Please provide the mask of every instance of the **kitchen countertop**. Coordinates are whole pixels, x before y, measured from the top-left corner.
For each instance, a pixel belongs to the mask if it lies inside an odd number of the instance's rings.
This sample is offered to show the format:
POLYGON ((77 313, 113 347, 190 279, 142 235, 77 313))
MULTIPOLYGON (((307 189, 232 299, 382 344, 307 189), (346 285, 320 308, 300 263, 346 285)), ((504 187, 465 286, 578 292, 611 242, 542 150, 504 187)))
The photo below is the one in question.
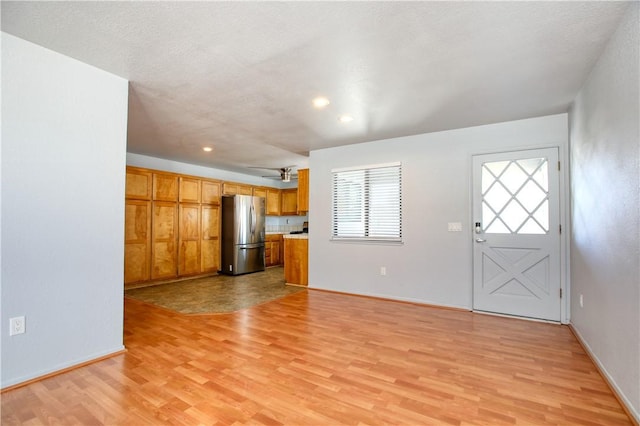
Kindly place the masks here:
POLYGON ((308 233, 305 233, 301 234, 283 234, 283 238, 288 239, 308 239, 308 233))

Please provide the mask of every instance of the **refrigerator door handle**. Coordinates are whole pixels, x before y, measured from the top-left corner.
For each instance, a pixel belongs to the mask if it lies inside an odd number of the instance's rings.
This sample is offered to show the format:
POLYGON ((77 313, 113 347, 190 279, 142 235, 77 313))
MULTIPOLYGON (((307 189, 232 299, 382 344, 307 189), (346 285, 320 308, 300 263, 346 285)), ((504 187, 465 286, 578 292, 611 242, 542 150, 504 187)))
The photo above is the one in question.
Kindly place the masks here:
POLYGON ((257 218, 256 216, 255 207, 252 203, 251 205, 251 223, 250 227, 251 233, 253 236, 255 234, 257 218))

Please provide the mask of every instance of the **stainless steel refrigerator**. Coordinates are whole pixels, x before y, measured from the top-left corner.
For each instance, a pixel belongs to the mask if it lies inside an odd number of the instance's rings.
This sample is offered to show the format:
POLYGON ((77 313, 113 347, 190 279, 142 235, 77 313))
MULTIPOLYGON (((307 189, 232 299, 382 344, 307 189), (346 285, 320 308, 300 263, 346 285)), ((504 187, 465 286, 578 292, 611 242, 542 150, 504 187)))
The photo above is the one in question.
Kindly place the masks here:
POLYGON ((221 272, 225 274, 237 275, 265 270, 265 198, 245 195, 222 196, 222 233, 221 272))

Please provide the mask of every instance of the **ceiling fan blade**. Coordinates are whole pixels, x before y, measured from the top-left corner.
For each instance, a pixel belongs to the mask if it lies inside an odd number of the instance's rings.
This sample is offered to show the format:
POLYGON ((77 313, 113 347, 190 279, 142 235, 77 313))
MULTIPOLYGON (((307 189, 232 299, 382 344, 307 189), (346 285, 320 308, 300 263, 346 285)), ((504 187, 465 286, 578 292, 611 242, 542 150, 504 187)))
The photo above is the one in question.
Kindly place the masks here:
POLYGON ((294 168, 292 167, 297 167, 294 165, 289 165, 291 166, 279 167, 267 167, 251 166, 247 167, 250 168, 257 169, 270 170, 275 170, 279 171, 294 168))
MULTIPOLYGON (((262 178, 268 178, 281 180, 283 178, 280 176, 274 176, 272 175, 268 176, 264 176, 263 174, 262 178)), ((290 177, 292 179, 298 179, 298 175, 296 174, 291 174, 290 177)))

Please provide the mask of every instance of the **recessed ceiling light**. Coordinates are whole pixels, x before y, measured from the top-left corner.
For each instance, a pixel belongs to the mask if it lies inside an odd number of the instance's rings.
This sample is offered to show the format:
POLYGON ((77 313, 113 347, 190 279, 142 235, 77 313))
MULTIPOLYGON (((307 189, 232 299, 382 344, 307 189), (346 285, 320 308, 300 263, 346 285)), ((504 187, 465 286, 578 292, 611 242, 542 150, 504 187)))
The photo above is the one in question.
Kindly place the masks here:
POLYGON ((353 117, 349 115, 343 115, 339 117, 339 121, 343 123, 347 123, 353 121, 353 117))
POLYGON ((313 104, 315 108, 321 109, 329 105, 331 103, 330 102, 327 98, 323 97, 318 97, 312 100, 313 104))
POLYGON ((211 147, 206 146, 206 147, 201 148, 204 150, 202 151, 209 152, 210 152, 214 149, 211 147))

